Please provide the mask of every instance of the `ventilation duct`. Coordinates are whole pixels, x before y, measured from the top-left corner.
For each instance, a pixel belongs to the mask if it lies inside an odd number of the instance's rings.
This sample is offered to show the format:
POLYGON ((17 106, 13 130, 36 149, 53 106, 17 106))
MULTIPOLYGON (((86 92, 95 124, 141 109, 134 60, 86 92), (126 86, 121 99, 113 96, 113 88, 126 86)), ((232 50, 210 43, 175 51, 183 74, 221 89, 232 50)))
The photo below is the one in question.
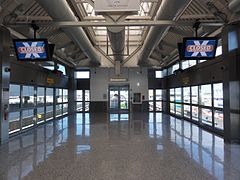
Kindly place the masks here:
MULTIPOLYGON (((161 41, 169 30, 170 26, 164 26, 156 27, 158 26, 154 27, 151 27, 151 28, 146 39, 144 43, 139 57, 139 62, 137 63, 141 66, 142 66, 147 63, 149 57, 153 51, 161 41)), ((166 20, 175 21, 191 1, 192 0, 162 0, 160 7, 155 18, 155 20, 166 20)))
MULTIPOLYGON (((97 54, 95 49, 89 40, 83 29, 80 27, 73 27, 69 28, 62 28, 63 31, 72 38, 72 39, 80 48, 83 52, 89 58, 91 62, 90 66, 99 66, 100 64, 100 56, 97 54)), ((73 13, 66 0, 39 0, 37 1, 52 18, 55 21, 75 21, 77 22, 78 20, 73 13)))
POLYGON ((109 38, 111 44, 111 48, 114 56, 114 60, 122 62, 124 58, 125 39, 125 27, 109 27, 111 28, 107 28, 107 30, 109 38))
POLYGON ((231 11, 236 13, 240 13, 240 0, 231 0, 229 4, 229 8, 231 11))

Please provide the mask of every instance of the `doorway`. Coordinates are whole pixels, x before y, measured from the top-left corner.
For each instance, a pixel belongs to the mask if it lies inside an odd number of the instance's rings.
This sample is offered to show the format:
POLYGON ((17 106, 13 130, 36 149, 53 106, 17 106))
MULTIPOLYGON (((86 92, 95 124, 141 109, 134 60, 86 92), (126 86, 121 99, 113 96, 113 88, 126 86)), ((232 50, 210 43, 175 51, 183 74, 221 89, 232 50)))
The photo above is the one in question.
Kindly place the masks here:
POLYGON ((109 86, 109 110, 112 112, 124 112, 129 111, 129 86, 127 85, 123 86, 119 86, 113 85, 115 86, 109 86))

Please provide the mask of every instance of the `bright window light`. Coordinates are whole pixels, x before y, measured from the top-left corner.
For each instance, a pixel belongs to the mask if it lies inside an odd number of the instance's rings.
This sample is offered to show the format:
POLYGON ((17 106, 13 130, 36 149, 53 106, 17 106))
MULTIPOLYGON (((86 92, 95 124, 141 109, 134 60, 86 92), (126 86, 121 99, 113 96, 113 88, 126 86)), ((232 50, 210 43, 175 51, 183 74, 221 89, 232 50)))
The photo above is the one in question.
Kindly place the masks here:
POLYGON ((76 72, 75 76, 77 80, 78 79, 90 79, 90 72, 88 71, 80 71, 76 72))
POLYGON ((228 35, 228 50, 230 51, 234 50, 238 48, 238 41, 237 32, 235 31, 231 31, 233 32, 229 32, 228 35))
POLYGON ((158 78, 163 78, 163 74, 162 71, 155 71, 155 77, 158 78))
POLYGON ((61 65, 62 64, 57 64, 58 68, 59 71, 63 72, 63 75, 66 75, 66 70, 65 66, 61 65))
POLYGON ((222 54, 222 46, 218 46, 216 50, 216 57, 223 55, 222 54))

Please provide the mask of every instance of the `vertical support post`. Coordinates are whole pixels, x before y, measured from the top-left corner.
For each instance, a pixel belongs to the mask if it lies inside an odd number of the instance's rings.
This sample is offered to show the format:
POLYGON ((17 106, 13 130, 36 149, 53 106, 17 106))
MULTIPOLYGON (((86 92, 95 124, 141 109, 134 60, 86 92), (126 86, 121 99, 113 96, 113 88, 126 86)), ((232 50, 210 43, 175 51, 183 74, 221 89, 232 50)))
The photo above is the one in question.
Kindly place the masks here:
POLYGON ((68 111, 69 115, 75 113, 76 111, 76 92, 75 94, 77 87, 77 80, 75 78, 75 73, 74 69, 70 68, 68 68, 68 79, 69 77, 68 82, 69 80, 68 85, 68 111))
POLYGON ((9 93, 10 73, 10 41, 11 39, 9 30, 3 26, 0 26, 0 75, 1 82, 0 87, 0 100, 1 104, 0 119, 0 144, 7 143, 9 138, 9 132, 8 134, 9 128, 9 121, 8 117, 9 109, 9 93))
POLYGON ((223 56, 225 69, 224 74, 224 136, 225 142, 230 143, 240 143, 240 71, 239 73, 240 65, 240 21, 233 24, 230 24, 224 27, 222 33, 223 56))

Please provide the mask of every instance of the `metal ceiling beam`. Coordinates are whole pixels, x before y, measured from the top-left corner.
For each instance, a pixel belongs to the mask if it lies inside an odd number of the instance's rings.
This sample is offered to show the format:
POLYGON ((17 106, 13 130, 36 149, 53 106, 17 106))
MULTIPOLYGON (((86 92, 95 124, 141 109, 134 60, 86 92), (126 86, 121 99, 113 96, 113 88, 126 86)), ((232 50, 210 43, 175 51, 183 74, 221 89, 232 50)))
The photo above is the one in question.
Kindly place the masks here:
POLYGON ((31 22, 32 21, 50 21, 53 19, 49 16, 26 16, 21 15, 17 16, 16 20, 23 21, 31 22))
MULTIPOLYGON (((124 19, 129 20, 151 20, 151 16, 128 16, 124 19)), ((85 19, 83 20, 88 21, 95 21, 97 20, 102 21, 107 19, 102 16, 87 16, 83 18, 85 19)))
MULTIPOLYGON (((64 21, 69 21, 73 23, 75 22, 79 22, 75 15, 74 14, 67 1, 63 0, 50 0, 52 1, 44 0, 38 0, 39 5, 41 5, 44 9, 54 20, 59 21, 63 20, 64 21)), ((85 32, 84 32, 83 28, 79 27, 75 27, 73 28, 62 28, 62 29, 79 47, 86 55, 95 66, 99 66, 100 64, 100 58, 85 32)))
MULTIPOLYGON (((47 22, 38 22, 37 25, 41 27, 47 27, 51 26, 52 27, 66 28, 73 27, 108 27, 127 26, 190 26, 192 27, 195 22, 196 21, 188 21, 190 22, 182 21, 184 22, 178 21, 179 22, 174 21, 162 20, 159 20, 155 21, 145 21, 137 22, 139 21, 133 22, 91 22, 67 21, 47 22)), ((201 21, 201 26, 216 26, 216 27, 225 25, 221 22, 211 21, 201 21)), ((18 22, 20 23, 9 24, 7 25, 12 27, 28 25, 30 24, 26 23, 18 22)))
POLYGON ((185 19, 196 19, 211 18, 215 18, 213 19, 217 18, 212 14, 188 14, 186 15, 182 15, 180 19, 182 20, 185 19))
POLYGON ((171 28, 169 31, 170 32, 178 35, 185 36, 192 36, 193 35, 193 31, 187 31, 175 28, 171 28))

